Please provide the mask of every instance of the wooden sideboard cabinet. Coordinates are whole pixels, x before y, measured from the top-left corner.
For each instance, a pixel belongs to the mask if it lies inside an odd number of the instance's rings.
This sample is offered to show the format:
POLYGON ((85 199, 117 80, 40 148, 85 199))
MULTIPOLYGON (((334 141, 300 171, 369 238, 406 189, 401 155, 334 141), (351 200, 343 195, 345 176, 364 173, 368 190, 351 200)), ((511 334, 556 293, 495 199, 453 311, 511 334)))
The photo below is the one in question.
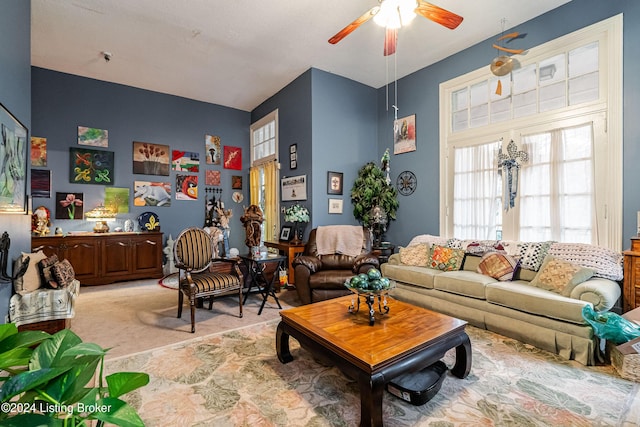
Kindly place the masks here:
POLYGON ((42 250, 48 256, 55 254, 61 259, 67 259, 73 267, 77 278, 83 285, 100 285, 123 281, 150 278, 161 278, 163 274, 162 262, 163 236, 162 232, 141 232, 139 233, 90 233, 74 235, 58 236, 32 237, 31 245, 32 251, 42 250))
POLYGON ((629 250, 623 252, 624 258, 623 300, 623 312, 625 312, 640 307, 640 237, 633 237, 631 240, 631 246, 629 250))

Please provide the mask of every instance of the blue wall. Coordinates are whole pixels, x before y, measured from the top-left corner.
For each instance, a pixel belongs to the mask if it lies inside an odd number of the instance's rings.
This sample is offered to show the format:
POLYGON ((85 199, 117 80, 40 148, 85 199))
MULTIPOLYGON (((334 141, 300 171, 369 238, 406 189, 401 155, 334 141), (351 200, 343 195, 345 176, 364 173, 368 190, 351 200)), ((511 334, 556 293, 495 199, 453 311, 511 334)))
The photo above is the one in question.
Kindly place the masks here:
MULTIPOLYGON (((399 196, 400 206, 396 220, 390 228, 387 238, 398 245, 406 245, 414 235, 424 233, 439 234, 439 84, 479 68, 487 66, 496 53, 491 47, 495 36, 446 59, 416 72, 398 81, 399 118, 416 113, 417 151, 391 156, 392 179, 396 178, 401 171, 410 170, 416 173, 418 183, 417 190, 410 196, 399 196)), ((636 213, 640 208, 640 194, 637 190, 637 184, 640 180, 640 170, 637 166, 640 156, 639 138, 640 134, 640 77, 640 58, 637 53, 640 46, 640 2, 633 0, 575 0, 515 28, 519 32, 528 34, 523 41, 529 46, 536 46, 620 13, 624 13, 624 154, 623 223, 624 249, 629 247, 629 238, 636 235, 636 213)), ((385 89, 381 87, 378 91, 378 151, 380 156, 392 141, 393 112, 386 112, 385 89)), ((390 99, 394 97, 393 88, 390 93, 390 99)))
MULTIPOLYGON (((0 43, 0 102, 30 130, 31 125, 30 46, 30 2, 22 0, 3 0, 0 9, 0 40, 4 41, 0 43)), ((8 230, 11 240, 9 259, 13 260, 22 252, 30 252, 30 229, 31 217, 27 215, 6 215, 0 214, 0 233, 8 230)), ((0 290, 0 323, 4 323, 8 311, 9 299, 11 295, 11 285, 4 285, 0 290)), ((12 264, 8 269, 8 273, 12 275, 12 264)))
MULTIPOLYGON (((55 192, 78 192, 84 194, 85 212, 104 201, 104 185, 71 184, 69 180, 69 147, 77 146, 77 129, 79 125, 109 130, 109 147, 104 150, 115 151, 115 187, 126 187, 130 189, 129 214, 118 214, 118 221, 110 226, 122 226, 125 219, 134 219, 143 212, 152 211, 158 215, 165 238, 170 234, 175 238, 181 229, 190 226, 203 226, 205 213, 205 170, 221 170, 222 199, 227 207, 234 209, 231 224, 231 246, 244 250, 244 231, 239 219, 243 213, 241 205, 232 202, 231 175, 242 175, 245 200, 248 196, 248 181, 246 174, 249 164, 249 137, 250 113, 239 110, 125 86, 52 71, 34 67, 32 71, 32 114, 34 126, 31 135, 47 138, 48 164, 46 168, 52 170, 52 198, 37 198, 33 200, 33 207, 44 205, 55 215, 55 192), (132 159, 132 141, 146 142, 169 145, 171 150, 180 150, 200 153, 199 193, 197 201, 175 200, 175 171, 171 171, 169 176, 161 176, 133 174, 132 159), (170 207, 133 207, 133 184, 135 180, 171 182, 173 199, 170 207), (242 147, 242 170, 224 169, 222 165, 205 165, 205 134, 220 136, 222 145, 242 147)), ((64 231, 92 230, 93 224, 83 220, 53 220, 52 230, 59 225, 64 231)))

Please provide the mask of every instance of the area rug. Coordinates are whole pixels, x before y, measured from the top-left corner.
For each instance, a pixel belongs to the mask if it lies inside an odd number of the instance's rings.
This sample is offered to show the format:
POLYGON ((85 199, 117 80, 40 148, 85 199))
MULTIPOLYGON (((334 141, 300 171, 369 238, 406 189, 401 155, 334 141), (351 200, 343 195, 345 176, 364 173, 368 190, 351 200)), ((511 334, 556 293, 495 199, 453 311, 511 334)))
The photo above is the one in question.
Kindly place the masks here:
POLYGON ((164 287, 177 290, 179 287, 178 273, 172 273, 170 274, 165 276, 161 279, 159 280, 158 284, 164 287))
MULTIPOLYGON (((360 404, 357 383, 347 378, 336 368, 322 365, 291 338, 292 363, 282 364, 277 360, 275 349, 276 320, 108 361, 106 371, 142 371, 150 374, 151 380, 147 386, 125 397, 140 413, 147 426, 355 426, 359 424, 360 404)), ((467 327, 473 350, 472 370, 467 378, 459 379, 448 374, 439 393, 423 406, 413 406, 385 392, 382 415, 386 426, 429 426, 433 427, 464 426, 631 426, 640 423, 639 384, 621 379, 610 366, 585 367, 575 362, 565 361, 552 354, 484 330, 467 327)), ((444 359, 449 367, 453 366, 455 351, 450 351, 444 359)))

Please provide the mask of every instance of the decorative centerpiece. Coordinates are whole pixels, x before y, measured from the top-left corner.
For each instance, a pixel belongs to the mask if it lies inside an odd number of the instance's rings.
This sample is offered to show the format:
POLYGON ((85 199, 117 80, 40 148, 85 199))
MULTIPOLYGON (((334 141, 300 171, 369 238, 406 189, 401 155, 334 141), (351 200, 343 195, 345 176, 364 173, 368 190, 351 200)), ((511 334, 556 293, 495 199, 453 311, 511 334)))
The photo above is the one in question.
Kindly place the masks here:
POLYGON ((309 212, 307 208, 296 203, 285 210, 285 216, 284 218, 286 222, 292 222, 294 225, 294 236, 290 243, 295 245, 303 243, 300 237, 300 223, 308 223, 310 220, 309 212))
POLYGON ((375 320, 375 312, 374 305, 377 296, 378 304, 378 309, 381 314, 386 314, 390 311, 387 302, 388 291, 394 287, 395 283, 382 276, 379 270, 375 268, 370 268, 367 273, 361 273, 350 278, 345 281, 345 287, 352 291, 357 299, 357 304, 355 299, 352 299, 349 309, 349 313, 358 313, 360 306, 360 297, 363 297, 369 308, 369 325, 373 327, 375 320))

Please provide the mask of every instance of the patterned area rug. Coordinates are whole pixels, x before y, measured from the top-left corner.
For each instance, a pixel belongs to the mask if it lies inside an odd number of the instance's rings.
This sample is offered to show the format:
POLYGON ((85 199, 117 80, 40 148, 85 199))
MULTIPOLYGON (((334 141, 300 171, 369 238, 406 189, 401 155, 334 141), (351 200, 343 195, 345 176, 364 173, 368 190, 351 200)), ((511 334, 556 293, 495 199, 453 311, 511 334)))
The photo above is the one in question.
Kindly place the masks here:
POLYGON ((163 278, 159 280, 158 284, 164 287, 171 289, 176 289, 176 291, 179 287, 178 273, 173 273, 163 277, 163 278))
MULTIPOLYGON (((147 426, 356 426, 359 422, 359 394, 357 383, 345 377, 339 370, 320 364, 291 338, 293 361, 284 365, 277 360, 275 349, 275 331, 277 320, 108 361, 106 367, 107 373, 118 371, 143 371, 151 374, 150 384, 125 398, 137 408, 147 426)), ((473 363, 470 375, 462 380, 448 374, 440 391, 431 401, 421 406, 413 406, 385 392, 383 409, 385 426, 430 426, 437 427, 460 426, 631 426, 640 423, 640 384, 621 379, 611 366, 585 367, 575 362, 564 361, 549 353, 480 329, 467 327, 473 350, 473 363)), ((444 359, 451 368, 455 354, 451 350, 444 359)))

